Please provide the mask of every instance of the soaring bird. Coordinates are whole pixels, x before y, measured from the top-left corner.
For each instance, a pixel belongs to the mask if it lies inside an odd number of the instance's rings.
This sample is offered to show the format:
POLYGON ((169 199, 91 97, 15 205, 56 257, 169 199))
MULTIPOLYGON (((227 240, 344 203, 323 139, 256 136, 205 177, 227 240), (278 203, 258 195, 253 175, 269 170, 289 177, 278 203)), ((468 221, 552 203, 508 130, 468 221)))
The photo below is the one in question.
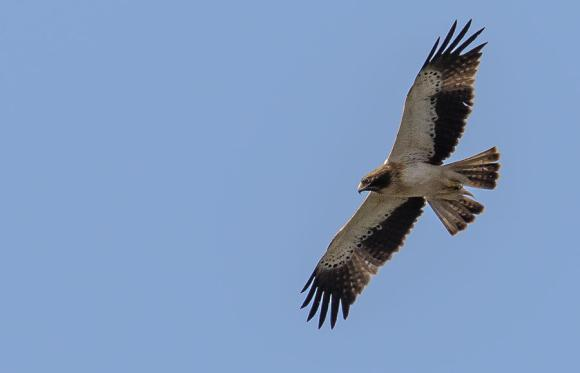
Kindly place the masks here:
POLYGON ((308 290, 302 309, 312 303, 308 317, 309 322, 320 308, 318 328, 324 324, 330 305, 330 326, 334 328, 341 307, 344 320, 348 316, 350 307, 377 271, 401 246, 427 202, 452 236, 463 230, 483 211, 483 205, 472 199, 473 195, 463 187, 494 189, 499 175, 499 153, 495 147, 463 160, 443 165, 443 161, 454 151, 473 106, 475 78, 485 43, 468 49, 484 29, 480 29, 463 41, 471 25, 471 19, 454 38, 457 25, 456 20, 440 45, 437 39, 407 95, 400 126, 395 143, 386 161, 361 179, 357 192, 369 191, 366 199, 348 222, 338 231, 301 292, 308 290))

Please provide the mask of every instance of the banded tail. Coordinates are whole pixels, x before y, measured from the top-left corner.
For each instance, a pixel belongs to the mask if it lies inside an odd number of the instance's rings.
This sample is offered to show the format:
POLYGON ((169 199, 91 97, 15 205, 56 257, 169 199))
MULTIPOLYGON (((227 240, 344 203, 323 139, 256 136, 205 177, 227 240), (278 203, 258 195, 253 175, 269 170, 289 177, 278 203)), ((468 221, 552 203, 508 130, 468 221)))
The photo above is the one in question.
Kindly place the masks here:
MULTIPOLYGON (((498 162, 500 155, 496 147, 490 149, 466 159, 443 166, 463 176, 461 182, 466 186, 485 189, 495 189, 499 175, 498 171, 501 165, 498 162)), ((463 188, 461 195, 454 199, 444 199, 430 200, 429 203, 450 234, 453 235, 466 228, 468 224, 474 221, 476 215, 480 214, 485 209, 483 205, 467 197, 470 193, 463 188)))

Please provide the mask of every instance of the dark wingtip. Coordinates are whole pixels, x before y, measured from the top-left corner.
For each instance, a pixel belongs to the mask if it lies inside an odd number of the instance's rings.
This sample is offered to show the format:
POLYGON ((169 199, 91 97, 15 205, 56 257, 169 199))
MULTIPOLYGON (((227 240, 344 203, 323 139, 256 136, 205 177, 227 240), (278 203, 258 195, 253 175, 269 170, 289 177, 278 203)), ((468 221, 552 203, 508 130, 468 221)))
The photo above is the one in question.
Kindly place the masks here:
POLYGON ((485 28, 481 28, 481 29, 477 31, 473 34, 458 47, 452 52, 452 53, 456 55, 460 55, 463 50, 467 47, 483 32, 485 28))
MULTIPOLYGON (((466 34, 471 26, 473 20, 471 18, 462 28, 457 35, 453 38, 458 22, 456 19, 439 47, 440 38, 438 37, 435 43, 423 65, 422 69, 426 67, 430 63, 434 62, 442 56, 449 55, 460 55, 462 51, 480 35, 485 29, 484 27, 477 31, 458 47, 459 44, 466 34)), ((476 47, 478 49, 474 53, 479 52, 485 45, 485 43, 480 46, 476 47)))
POLYGON ((332 295, 331 308, 331 321, 330 319, 331 325, 331 329, 334 329, 334 327, 336 323, 339 309, 339 304, 340 298, 335 294, 332 295))
POLYGON ((311 275, 303 288, 300 293, 304 293, 308 288, 312 282, 315 276, 316 270, 311 274, 311 275))
POLYGON ((316 291, 316 286, 312 286, 312 287, 306 297, 301 307, 301 309, 305 308, 310 302, 311 301, 313 296, 314 296, 314 292, 316 291))
POLYGON ((461 40, 466 34, 468 31, 471 25, 472 20, 470 19, 466 24, 460 31, 455 38, 447 48, 444 52, 446 54, 452 53, 454 48, 458 45, 461 40))
POLYGON ((450 29, 444 39, 441 45, 436 53, 433 57, 433 61, 437 59, 442 55, 450 41, 454 33, 457 26, 457 20, 455 20, 452 25, 450 29))
POLYGON ((437 46, 439 45, 440 38, 439 36, 436 40, 436 41, 428 55, 422 67, 422 69, 430 63, 431 59, 436 51, 437 50, 437 46))
POLYGON ((320 311, 318 328, 320 329, 324 323, 327 314, 328 308, 330 301, 330 292, 325 292, 322 301, 322 305, 320 311))
POLYGON ((350 304, 347 304, 349 303, 343 301, 344 302, 341 302, 342 306, 342 310, 343 318, 345 321, 348 317, 349 312, 350 304))
POLYGON ((488 43, 489 42, 485 42, 475 47, 466 54, 470 55, 473 55, 479 53, 488 43))
POLYGON ((465 31, 467 32, 471 26, 472 22, 472 18, 471 20, 470 18, 464 27, 465 31))
POLYGON ((310 321, 315 315, 319 307, 321 298, 322 296, 322 292, 321 288, 318 288, 316 292, 316 295, 313 302, 312 307, 307 318, 307 321, 310 321))

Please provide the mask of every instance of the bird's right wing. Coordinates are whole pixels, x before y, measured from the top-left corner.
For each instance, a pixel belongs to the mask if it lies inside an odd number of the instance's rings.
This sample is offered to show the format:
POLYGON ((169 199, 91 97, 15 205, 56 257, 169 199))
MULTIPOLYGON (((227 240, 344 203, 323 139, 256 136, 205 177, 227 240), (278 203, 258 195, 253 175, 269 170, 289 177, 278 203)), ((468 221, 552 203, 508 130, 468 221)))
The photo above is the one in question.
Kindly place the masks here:
POLYGON ((394 198, 371 192, 347 224, 337 233, 306 284, 302 292, 311 287, 301 308, 306 307, 313 300, 312 306, 308 316, 308 321, 315 315, 320 305, 319 329, 324 322, 330 303, 331 307, 331 328, 335 326, 340 302, 342 306, 343 316, 346 320, 350 306, 368 283, 373 275, 377 273, 378 268, 388 260, 402 245, 405 237, 422 211, 425 201, 423 197, 403 198, 394 198))
POLYGON ((439 48, 437 40, 407 96, 400 128, 388 161, 399 162, 419 161, 439 165, 452 153, 462 134, 473 105, 475 79, 481 55, 481 51, 486 43, 481 44, 463 53, 484 29, 481 29, 462 42, 472 21, 469 21, 457 35, 453 38, 457 23, 455 22, 439 48))

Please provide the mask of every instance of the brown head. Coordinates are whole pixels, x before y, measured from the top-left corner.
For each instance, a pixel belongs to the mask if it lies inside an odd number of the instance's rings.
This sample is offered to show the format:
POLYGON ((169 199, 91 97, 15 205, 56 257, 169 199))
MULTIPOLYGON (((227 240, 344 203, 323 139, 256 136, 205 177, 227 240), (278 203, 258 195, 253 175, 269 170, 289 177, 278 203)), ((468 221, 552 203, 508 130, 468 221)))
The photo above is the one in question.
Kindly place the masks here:
POLYGON ((392 181, 393 171, 391 165, 386 164, 379 167, 372 171, 364 177, 361 180, 358 187, 358 192, 360 193, 364 191, 372 191, 380 193, 385 189, 388 188, 392 181))

